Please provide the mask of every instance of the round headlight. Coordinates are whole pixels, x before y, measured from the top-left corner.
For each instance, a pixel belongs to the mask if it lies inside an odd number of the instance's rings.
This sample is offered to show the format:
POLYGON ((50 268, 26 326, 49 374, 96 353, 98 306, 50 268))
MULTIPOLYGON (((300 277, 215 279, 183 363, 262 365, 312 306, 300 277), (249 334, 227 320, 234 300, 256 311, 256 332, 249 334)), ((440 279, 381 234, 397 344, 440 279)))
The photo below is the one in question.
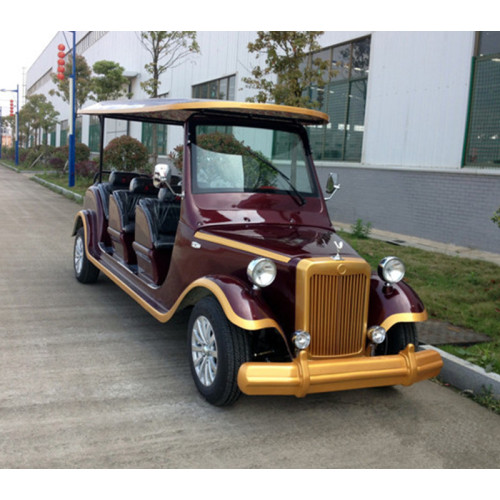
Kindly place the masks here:
POLYGON ((275 263, 269 259, 265 258, 257 258, 250 262, 247 268, 247 273, 248 277, 253 284, 259 287, 266 287, 270 285, 274 280, 276 276, 277 269, 275 263))
POLYGON ((395 257, 386 257, 380 261, 378 268, 378 276, 382 279, 387 283, 393 284, 400 282, 404 278, 405 272, 405 267, 402 261, 395 257))

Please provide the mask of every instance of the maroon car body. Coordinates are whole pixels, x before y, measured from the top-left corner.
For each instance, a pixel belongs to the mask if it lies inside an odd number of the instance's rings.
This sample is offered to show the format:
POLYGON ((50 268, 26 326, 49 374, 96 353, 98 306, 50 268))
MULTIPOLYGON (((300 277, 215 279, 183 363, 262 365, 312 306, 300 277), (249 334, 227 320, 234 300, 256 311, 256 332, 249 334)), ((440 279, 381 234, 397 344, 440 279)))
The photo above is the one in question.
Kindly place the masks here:
POLYGON ((305 126, 325 124, 329 118, 321 112, 284 106, 217 101, 169 100, 109 102, 95 105, 79 112, 100 117, 103 135, 105 118, 172 124, 183 127, 182 179, 171 180, 169 167, 157 168, 154 179, 125 172, 113 172, 104 180, 102 169, 97 182, 86 191, 83 209, 75 216, 75 275, 81 282, 93 282, 101 271, 161 322, 167 322, 179 309, 193 308, 188 329, 189 359, 196 387, 211 404, 224 405, 233 403, 242 391, 247 394, 292 394, 300 397, 309 393, 398 384, 406 385, 437 375, 443 362, 434 350, 419 351, 414 324, 428 316, 417 294, 397 275, 401 263, 393 258, 378 274, 334 231, 313 163, 305 126))

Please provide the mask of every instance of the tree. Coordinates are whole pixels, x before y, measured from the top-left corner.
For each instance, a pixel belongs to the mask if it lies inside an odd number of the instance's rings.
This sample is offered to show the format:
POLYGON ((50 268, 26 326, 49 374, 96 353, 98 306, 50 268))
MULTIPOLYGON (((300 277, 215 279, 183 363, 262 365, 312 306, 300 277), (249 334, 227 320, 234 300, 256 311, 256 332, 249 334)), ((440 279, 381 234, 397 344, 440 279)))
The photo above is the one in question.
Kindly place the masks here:
POLYGON ((140 41, 144 48, 148 51, 151 56, 151 62, 145 65, 145 69, 152 76, 148 81, 141 82, 141 86, 150 97, 158 97, 158 90, 161 84, 160 76, 168 70, 176 67, 182 63, 182 61, 192 54, 201 52, 199 46, 196 40, 196 31, 144 31, 140 33, 140 41))
MULTIPOLYGON (((91 96, 93 84, 91 73, 91 69, 83 56, 77 54, 76 59, 76 81, 77 79, 76 91, 77 109, 82 108, 85 103, 91 96)), ((58 80, 57 75, 53 73, 51 77, 56 86, 56 88, 49 91, 50 96, 56 95, 61 98, 66 102, 70 102, 69 93, 69 80, 72 74, 73 63, 73 59, 71 56, 66 64, 64 73, 65 77, 64 80, 58 80)))
POLYGON ((24 106, 21 111, 20 121, 25 128, 25 133, 28 137, 31 130, 35 130, 35 147, 38 143, 39 131, 42 130, 46 131, 57 123, 57 119, 59 114, 55 109, 51 102, 48 101, 45 95, 39 94, 35 94, 28 97, 24 106))
POLYGON ((491 219, 493 222, 497 224, 500 229, 500 207, 499 207, 496 212, 491 219))
POLYGON ((92 68, 96 76, 92 77, 92 88, 93 92, 92 99, 98 102, 102 101, 118 99, 122 97, 130 97, 128 91, 125 87, 128 83, 128 79, 123 74, 124 68, 117 63, 112 61, 102 60, 96 62, 92 68))
MULTIPOLYGON (((151 57, 151 62, 145 65, 145 69, 152 77, 146 81, 141 82, 141 86, 150 97, 154 98, 158 97, 158 93, 161 83, 160 76, 168 70, 176 67, 182 63, 188 56, 200 52, 199 46, 196 40, 196 31, 144 31, 140 33, 140 41, 143 46, 149 53, 151 57)), ((156 163, 158 155, 157 127, 154 123, 152 128, 153 162, 156 163)))
POLYGON ((248 87, 258 90, 257 95, 246 100, 253 102, 273 102, 277 104, 317 108, 320 104, 311 100, 307 92, 311 86, 323 87, 330 76, 329 61, 314 57, 314 52, 322 48, 316 40, 324 33, 321 31, 259 31, 256 41, 248 44, 249 53, 256 53, 256 58, 265 57, 265 65, 253 67, 252 76, 243 78, 248 87))

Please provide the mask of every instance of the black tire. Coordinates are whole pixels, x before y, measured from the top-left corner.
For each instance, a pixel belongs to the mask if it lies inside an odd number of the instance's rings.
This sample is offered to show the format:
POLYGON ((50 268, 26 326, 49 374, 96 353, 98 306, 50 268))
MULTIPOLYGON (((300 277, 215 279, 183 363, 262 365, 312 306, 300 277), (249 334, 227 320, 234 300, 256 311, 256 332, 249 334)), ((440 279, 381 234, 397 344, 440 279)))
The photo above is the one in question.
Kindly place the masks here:
POLYGON ((237 382, 238 371, 241 365, 250 359, 250 346, 248 333, 229 322, 217 300, 213 297, 206 297, 198 302, 193 309, 190 316, 188 330, 188 349, 191 372, 197 389, 208 402, 216 406, 225 406, 233 404, 241 394, 237 382))
POLYGON ((389 329, 387 336, 387 354, 398 354, 400 351, 405 349, 408 344, 413 344, 416 351, 418 348, 418 344, 417 331, 415 323, 398 323, 389 329))
POLYGON ((85 242, 84 229, 82 226, 77 232, 74 243, 73 256, 73 265, 76 279, 82 283, 93 283, 97 281, 99 274, 99 269, 94 266, 87 258, 85 247, 85 242))

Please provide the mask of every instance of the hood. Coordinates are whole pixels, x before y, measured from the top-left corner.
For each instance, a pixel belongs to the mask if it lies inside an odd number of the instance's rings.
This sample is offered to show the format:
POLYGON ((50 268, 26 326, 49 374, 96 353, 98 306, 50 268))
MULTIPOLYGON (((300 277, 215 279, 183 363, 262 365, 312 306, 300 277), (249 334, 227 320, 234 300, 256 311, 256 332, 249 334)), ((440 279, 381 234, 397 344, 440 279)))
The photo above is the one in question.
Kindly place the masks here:
POLYGON ((329 256, 334 257, 339 253, 341 257, 358 257, 357 253, 343 239, 339 237, 333 229, 308 226, 282 225, 247 225, 218 228, 205 228, 202 232, 255 247, 263 250, 281 254, 290 258, 304 258, 329 256))

